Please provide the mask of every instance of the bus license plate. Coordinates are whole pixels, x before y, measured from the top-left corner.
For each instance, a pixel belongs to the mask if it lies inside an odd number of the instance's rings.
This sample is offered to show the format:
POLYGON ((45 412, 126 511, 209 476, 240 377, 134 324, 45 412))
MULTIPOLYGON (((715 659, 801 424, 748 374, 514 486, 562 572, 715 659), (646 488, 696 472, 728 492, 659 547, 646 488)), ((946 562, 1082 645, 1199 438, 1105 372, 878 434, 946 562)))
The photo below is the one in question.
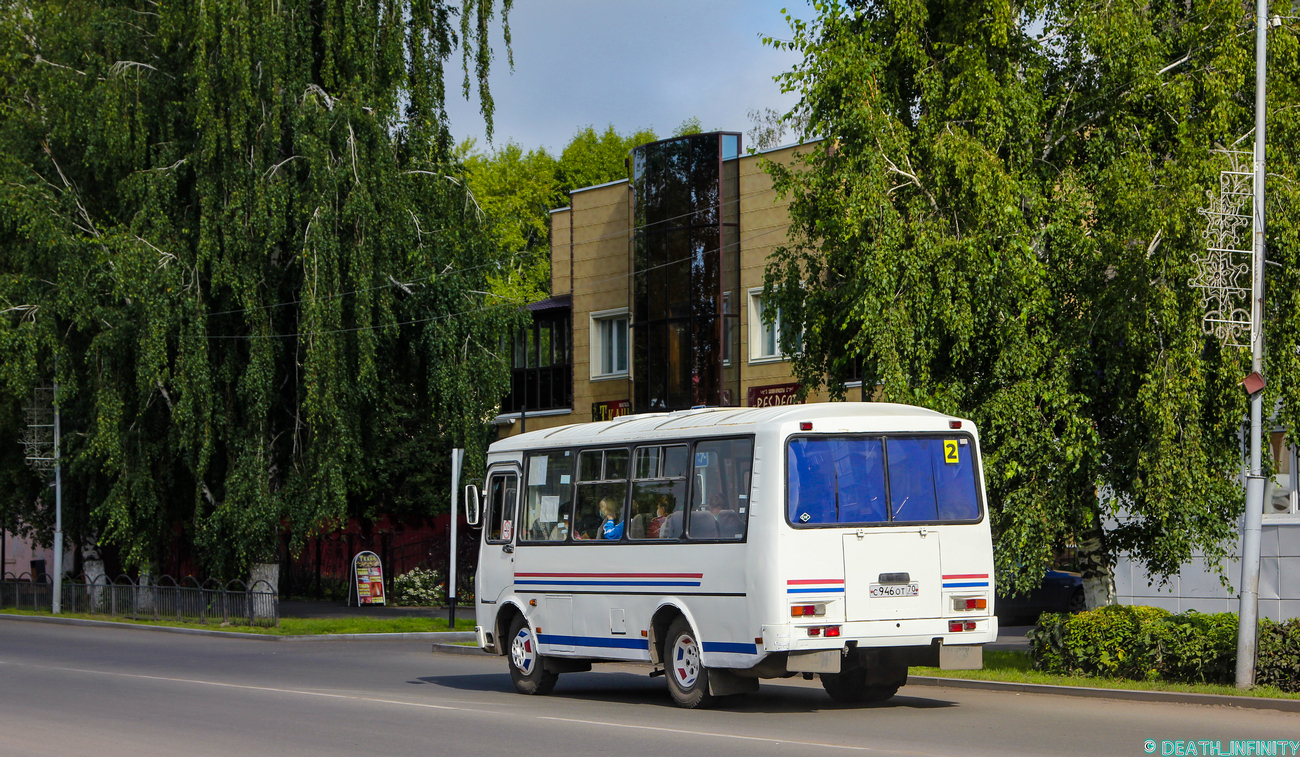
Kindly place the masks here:
POLYGON ((874 583, 870 584, 870 596, 874 598, 897 597, 914 597, 919 595, 919 583, 913 582, 906 584, 880 584, 874 583))

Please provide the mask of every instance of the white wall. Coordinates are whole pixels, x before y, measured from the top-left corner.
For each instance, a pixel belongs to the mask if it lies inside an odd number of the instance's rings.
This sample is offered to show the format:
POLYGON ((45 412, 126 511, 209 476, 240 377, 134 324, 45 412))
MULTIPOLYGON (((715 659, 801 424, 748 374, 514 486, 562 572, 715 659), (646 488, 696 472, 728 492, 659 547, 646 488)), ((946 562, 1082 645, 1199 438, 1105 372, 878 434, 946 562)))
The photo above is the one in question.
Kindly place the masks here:
MULTIPOLYGON (((1233 557, 1224 562, 1231 590, 1222 587, 1217 575, 1202 556, 1197 555, 1183 565, 1182 569, 1163 588, 1148 585, 1149 578, 1139 565, 1122 555, 1117 561, 1115 578, 1117 599, 1122 604, 1158 606, 1174 612, 1193 610, 1201 612, 1237 612, 1237 595, 1241 574, 1240 561, 1233 557)), ((1267 517, 1261 535, 1261 555, 1258 615, 1280 621, 1300 617, 1300 520, 1293 516, 1274 520, 1267 517)), ((1240 555, 1240 538, 1231 553, 1240 555)))

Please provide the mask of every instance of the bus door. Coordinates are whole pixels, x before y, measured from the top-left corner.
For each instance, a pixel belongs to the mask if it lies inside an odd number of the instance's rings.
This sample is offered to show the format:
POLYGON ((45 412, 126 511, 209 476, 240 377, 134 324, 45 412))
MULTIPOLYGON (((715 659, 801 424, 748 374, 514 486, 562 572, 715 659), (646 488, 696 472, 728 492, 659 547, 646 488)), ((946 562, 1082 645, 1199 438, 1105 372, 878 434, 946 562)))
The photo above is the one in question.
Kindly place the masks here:
POLYGON ((514 535, 516 518, 519 474, 514 467, 495 467, 489 472, 486 491, 487 509, 484 521, 484 543, 480 553, 477 593, 479 597, 490 602, 495 602, 514 583, 514 535))
POLYGON ((918 526, 899 531, 861 528, 844 536, 846 615, 848 621, 933 618, 942 616, 940 553, 940 535, 934 526, 918 526))

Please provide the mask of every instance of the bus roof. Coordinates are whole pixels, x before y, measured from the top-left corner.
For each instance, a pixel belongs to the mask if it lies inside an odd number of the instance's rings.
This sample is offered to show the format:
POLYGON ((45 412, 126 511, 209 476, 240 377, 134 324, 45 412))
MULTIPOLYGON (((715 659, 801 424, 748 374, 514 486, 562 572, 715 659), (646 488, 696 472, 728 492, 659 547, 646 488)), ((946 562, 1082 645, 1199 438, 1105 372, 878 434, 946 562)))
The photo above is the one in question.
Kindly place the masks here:
POLYGON ((755 426, 779 423, 847 418, 878 418, 896 421, 908 418, 929 421, 925 425, 937 425, 939 421, 956 418, 926 408, 892 403, 866 402, 837 402, 778 406, 762 408, 702 408, 664 413, 652 413, 623 416, 610 421, 572 424, 535 431, 509 437, 492 445, 495 449, 545 447, 577 443, 598 443, 602 439, 634 439, 678 434, 688 429, 698 435, 722 435, 748 432, 755 426))

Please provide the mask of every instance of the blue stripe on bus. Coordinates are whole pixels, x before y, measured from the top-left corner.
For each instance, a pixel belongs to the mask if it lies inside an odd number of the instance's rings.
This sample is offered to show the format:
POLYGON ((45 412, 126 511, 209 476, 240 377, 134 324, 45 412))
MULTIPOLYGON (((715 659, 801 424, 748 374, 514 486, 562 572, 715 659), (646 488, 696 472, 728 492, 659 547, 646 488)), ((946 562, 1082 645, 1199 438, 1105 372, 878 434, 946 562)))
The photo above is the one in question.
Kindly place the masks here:
POLYGON ((845 589, 841 586, 836 588, 795 588, 787 589, 787 594, 814 593, 844 593, 845 589))
POLYGON ((979 587, 989 587, 989 582, 961 582, 959 583, 943 583, 943 588, 956 588, 979 587))
POLYGON ((544 634, 538 634, 537 638, 540 643, 551 645, 567 645, 589 647, 621 648, 643 650, 648 650, 648 641, 644 639, 572 636, 544 634))
POLYGON ((643 586, 647 587, 660 586, 678 586, 695 587, 702 586, 699 581, 610 581, 562 581, 540 580, 514 580, 515 585, 579 586, 643 586))
POLYGON ((705 653, 729 653, 748 654, 753 655, 757 654, 757 646, 752 644, 729 642, 703 642, 702 646, 705 653))

